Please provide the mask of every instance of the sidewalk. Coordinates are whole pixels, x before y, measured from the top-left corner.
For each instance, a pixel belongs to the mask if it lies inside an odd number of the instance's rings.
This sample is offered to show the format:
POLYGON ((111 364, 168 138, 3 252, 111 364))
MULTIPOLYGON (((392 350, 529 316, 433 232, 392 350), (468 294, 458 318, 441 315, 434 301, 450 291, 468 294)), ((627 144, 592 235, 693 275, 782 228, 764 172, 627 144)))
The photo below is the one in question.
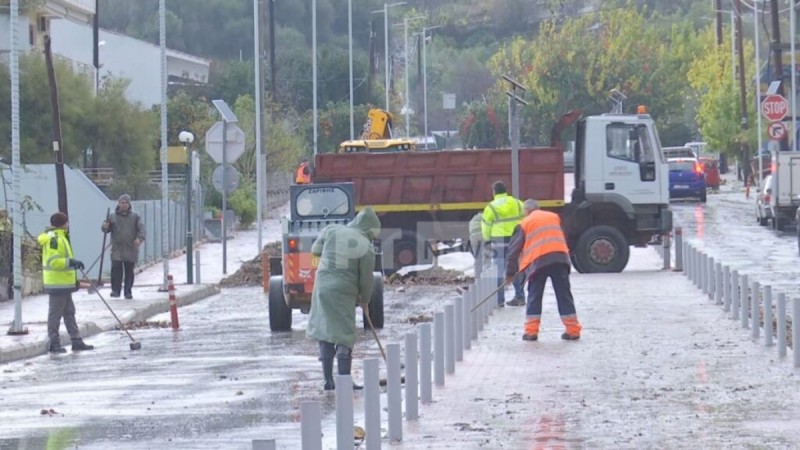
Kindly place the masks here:
MULTIPOLYGON (((169 260, 169 272, 173 275, 176 297, 180 306, 193 303, 219 293, 218 281, 238 271, 242 263, 255 257, 258 253, 257 229, 234 232, 227 242, 227 274, 222 274, 222 243, 205 243, 197 248, 200 252, 201 284, 186 285, 186 256, 182 255, 169 260)), ((22 315, 23 327, 28 329, 28 335, 12 336, 6 334, 14 320, 14 301, 0 303, 0 322, 4 328, 0 332, 0 363, 37 356, 46 353, 48 344, 47 333, 48 296, 44 294, 23 298, 22 315)), ((122 322, 141 321, 158 314, 169 311, 168 292, 159 292, 163 278, 163 262, 159 262, 146 268, 134 278, 133 300, 115 299, 110 298, 110 284, 107 279, 99 291, 122 322)), ((83 338, 87 338, 102 332, 112 330, 117 326, 117 322, 96 294, 83 289, 73 294, 76 310, 76 317, 83 338)), ((280 228, 278 219, 263 220, 262 239, 264 245, 280 239, 280 228)), ((62 344, 68 347, 69 339, 62 321, 60 329, 62 344)), ((84 255, 83 261, 91 260, 84 255)))
MULTIPOLYGON (((659 271, 661 260, 653 249, 632 249, 630 263, 624 273, 571 276, 579 318, 584 326, 580 342, 561 341, 561 325, 551 287, 547 287, 539 342, 521 341, 525 311, 520 307, 497 310, 452 375, 446 376, 444 387, 433 387, 434 403, 420 404, 418 421, 403 421, 403 442, 391 444, 392 449, 651 448, 796 448, 800 425, 800 371, 793 369, 791 359, 780 360, 774 347, 768 348, 750 338, 750 332, 726 317, 721 307, 714 305, 680 273, 659 271)), ((359 408, 356 424, 363 426, 363 408, 359 408)), ((385 409, 382 417, 384 434, 387 426, 385 409)))

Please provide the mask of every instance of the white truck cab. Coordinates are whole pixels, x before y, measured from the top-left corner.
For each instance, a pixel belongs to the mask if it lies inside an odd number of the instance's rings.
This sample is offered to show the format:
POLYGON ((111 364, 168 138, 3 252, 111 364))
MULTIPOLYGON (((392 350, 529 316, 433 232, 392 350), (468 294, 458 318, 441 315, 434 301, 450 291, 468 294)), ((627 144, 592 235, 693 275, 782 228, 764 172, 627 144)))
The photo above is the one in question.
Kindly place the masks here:
POLYGON ((576 249, 573 261, 578 271, 585 272, 618 272, 623 270, 628 260, 630 245, 644 247, 656 237, 672 231, 672 214, 669 208, 669 168, 662 154, 660 140, 653 120, 649 114, 618 114, 614 113, 585 117, 577 123, 576 150, 575 189, 566 227, 571 248, 576 249))

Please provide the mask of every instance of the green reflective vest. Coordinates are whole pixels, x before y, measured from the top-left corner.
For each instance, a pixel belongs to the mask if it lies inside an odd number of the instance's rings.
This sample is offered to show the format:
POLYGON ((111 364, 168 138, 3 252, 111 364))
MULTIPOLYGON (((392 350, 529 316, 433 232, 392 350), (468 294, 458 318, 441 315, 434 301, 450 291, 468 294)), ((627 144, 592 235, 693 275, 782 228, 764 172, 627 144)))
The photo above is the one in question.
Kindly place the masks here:
POLYGON ((515 226, 519 224, 524 215, 524 206, 522 202, 507 193, 494 195, 494 198, 485 208, 482 215, 482 222, 481 227, 483 239, 487 241, 492 239, 505 238, 509 238, 512 236, 515 226))
POLYGON ((45 290, 49 292, 55 290, 68 290, 72 291, 76 290, 77 280, 77 274, 76 270, 69 267, 69 260, 73 257, 73 253, 69 239, 65 230, 58 228, 50 228, 38 236, 37 240, 42 249, 42 262, 43 282, 45 290))

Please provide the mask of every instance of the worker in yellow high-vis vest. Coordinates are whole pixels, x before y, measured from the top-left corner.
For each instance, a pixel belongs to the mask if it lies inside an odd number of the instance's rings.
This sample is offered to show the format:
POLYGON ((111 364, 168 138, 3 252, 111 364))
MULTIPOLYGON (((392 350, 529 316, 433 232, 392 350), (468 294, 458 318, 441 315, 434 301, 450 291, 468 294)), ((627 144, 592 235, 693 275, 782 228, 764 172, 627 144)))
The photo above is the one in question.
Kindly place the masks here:
POLYGON ((42 250, 42 269, 44 290, 49 294, 49 305, 47 330, 49 339, 49 352, 54 353, 65 353, 66 349, 61 346, 59 329, 62 317, 71 340, 73 351, 93 350, 94 346, 85 344, 81 336, 75 317, 75 307, 72 297, 72 293, 78 290, 77 270, 84 270, 84 263, 74 257, 68 233, 69 223, 67 215, 61 211, 51 215, 50 222, 51 226, 38 236, 37 240, 42 250))
MULTIPOLYGON (((498 288, 504 281, 505 265, 507 248, 515 227, 519 224, 524 215, 524 207, 522 202, 507 193, 505 184, 501 181, 495 181, 492 186, 494 198, 483 210, 481 228, 483 240, 490 243, 493 263, 497 269, 497 284, 498 288)), ((515 295, 512 305, 525 304, 525 299, 523 291, 521 278, 516 278, 513 283, 515 295)), ((498 307, 503 307, 505 303, 505 295, 504 290, 500 289, 497 294, 498 307)))

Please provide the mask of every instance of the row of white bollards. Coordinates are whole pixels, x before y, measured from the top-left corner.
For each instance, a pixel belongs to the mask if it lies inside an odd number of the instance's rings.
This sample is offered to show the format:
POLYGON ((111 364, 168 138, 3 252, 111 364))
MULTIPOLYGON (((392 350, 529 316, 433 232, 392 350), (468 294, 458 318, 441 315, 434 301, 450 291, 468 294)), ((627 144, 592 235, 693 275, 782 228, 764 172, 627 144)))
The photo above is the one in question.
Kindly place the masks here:
MULTIPOLYGON (((415 331, 404 335, 405 376, 403 372, 401 346, 398 342, 386 344, 386 403, 385 416, 388 423, 388 443, 403 441, 403 419, 410 421, 419 419, 419 403, 428 404, 433 403, 433 387, 441 388, 445 386, 446 376, 455 374, 457 362, 461 362, 487 323, 497 304, 494 299, 480 303, 497 289, 496 270, 488 270, 484 277, 476 280, 461 296, 444 305, 443 310, 434 313, 432 323, 420 323, 415 331)), ((381 427, 384 411, 381 406, 380 358, 368 358, 363 361, 364 442, 367 450, 380 449, 383 442, 381 427)), ((336 448, 351 450, 354 446, 354 409, 353 380, 350 375, 337 375, 335 381, 336 448)), ((309 401, 301 403, 301 449, 306 450, 322 450, 322 418, 320 402, 309 401)), ((255 450, 257 441, 252 441, 255 450)))
MULTIPOLYGON (((763 344, 768 347, 776 345, 779 358, 787 355, 787 299, 785 293, 778 292, 773 306, 773 288, 768 285, 761 286, 759 281, 750 279, 749 275, 722 263, 693 245, 683 241, 681 228, 676 227, 674 231, 676 256, 673 268, 670 263, 670 247, 669 236, 665 236, 659 249, 664 261, 664 269, 682 271, 692 283, 725 311, 731 320, 739 321, 741 328, 750 330, 752 339, 761 340, 761 330, 763 326, 763 344), (777 344, 772 344, 775 337, 777 344)), ((791 331, 794 367, 800 367, 800 327, 797 322, 800 318, 800 298, 791 299, 792 317, 791 331)))

